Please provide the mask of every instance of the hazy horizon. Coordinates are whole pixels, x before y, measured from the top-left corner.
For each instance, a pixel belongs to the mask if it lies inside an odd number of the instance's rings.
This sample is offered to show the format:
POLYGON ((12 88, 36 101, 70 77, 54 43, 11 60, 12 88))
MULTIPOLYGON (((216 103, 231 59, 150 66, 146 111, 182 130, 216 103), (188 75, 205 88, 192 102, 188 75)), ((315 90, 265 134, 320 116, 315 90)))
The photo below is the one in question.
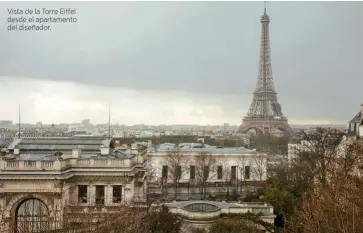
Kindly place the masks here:
MULTIPOLYGON (((260 17, 263 11, 263 2, 2 2, 0 6, 2 17, 7 18, 7 8, 14 7, 68 7, 77 9, 78 24, 54 25, 51 32, 9 32, 4 25, 0 35, 0 73, 2 108, 1 118, 17 124, 19 103, 21 107, 22 123, 41 121, 45 124, 73 122, 89 119, 95 124, 108 122, 108 109, 111 104, 111 122, 128 125, 142 124, 153 125, 171 124, 200 125, 238 125, 250 106, 257 79, 260 44, 260 17)), ((363 82, 360 66, 361 55, 363 51, 363 28, 359 25, 363 18, 363 2, 267 2, 267 12, 271 18, 270 27, 271 52, 274 81, 283 113, 287 116, 291 125, 344 125, 356 115, 363 100, 361 89, 363 82)))

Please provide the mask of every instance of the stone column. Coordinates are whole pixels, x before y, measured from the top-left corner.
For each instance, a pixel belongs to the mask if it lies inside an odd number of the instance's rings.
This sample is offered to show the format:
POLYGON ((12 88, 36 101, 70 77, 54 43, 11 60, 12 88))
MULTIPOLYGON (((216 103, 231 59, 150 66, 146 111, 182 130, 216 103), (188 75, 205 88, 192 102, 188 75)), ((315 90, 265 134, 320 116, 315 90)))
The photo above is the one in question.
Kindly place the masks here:
POLYGON ((88 187, 88 200, 89 198, 88 203, 91 205, 95 205, 95 185, 91 184, 88 187))
POLYGON ((105 189, 105 206, 109 206, 112 205, 112 186, 109 184, 108 183, 105 187, 106 191, 105 189))

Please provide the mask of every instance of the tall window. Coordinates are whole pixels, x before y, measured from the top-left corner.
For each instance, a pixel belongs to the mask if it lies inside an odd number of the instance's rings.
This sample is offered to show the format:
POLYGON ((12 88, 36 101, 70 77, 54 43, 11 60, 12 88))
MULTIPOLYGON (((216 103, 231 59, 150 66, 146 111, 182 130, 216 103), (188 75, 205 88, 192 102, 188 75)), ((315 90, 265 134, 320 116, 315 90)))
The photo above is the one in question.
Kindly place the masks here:
POLYGON ((223 167, 222 166, 218 166, 217 169, 217 179, 222 179, 223 177, 223 167))
POLYGON ((101 205, 105 204, 104 203, 105 191, 105 186, 101 185, 96 185, 96 204, 101 205))
POLYGON ((181 178, 182 170, 181 166, 177 166, 176 169, 176 176, 177 180, 180 180, 181 178))
POLYGON ((168 166, 163 166, 162 169, 162 177, 163 179, 167 179, 168 175, 168 166))
POLYGON ((246 179, 250 179, 250 166, 245 166, 244 177, 246 179))
POLYGON ((236 166, 232 166, 231 169, 231 179, 234 180, 236 179, 236 173, 237 167, 236 166))
POLYGON ((190 166, 190 179, 194 180, 195 178, 195 166, 190 166))
POLYGON ((87 203, 87 185, 79 185, 78 188, 78 203, 87 203))
POLYGON ((208 180, 209 176, 209 166, 204 166, 203 173, 203 177, 204 181, 208 180))
POLYGON ((114 185, 113 188, 113 203, 121 203, 122 197, 122 186, 120 185, 114 185))
POLYGON ((44 203, 37 199, 27 199, 21 203, 18 207, 16 211, 16 233, 27 233, 44 232, 48 232, 49 225, 49 221, 48 219, 49 215, 47 206, 44 203))

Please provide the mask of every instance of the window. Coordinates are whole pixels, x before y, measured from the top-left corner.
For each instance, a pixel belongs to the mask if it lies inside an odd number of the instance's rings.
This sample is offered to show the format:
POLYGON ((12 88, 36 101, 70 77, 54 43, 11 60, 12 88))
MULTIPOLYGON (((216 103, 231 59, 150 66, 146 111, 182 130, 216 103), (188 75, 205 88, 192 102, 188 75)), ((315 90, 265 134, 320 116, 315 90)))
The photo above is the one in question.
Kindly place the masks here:
POLYGON ((104 203, 105 190, 105 186, 101 185, 96 185, 96 204, 99 205, 103 205, 104 203))
POLYGON ((177 166, 176 169, 176 179, 178 180, 182 179, 181 178, 182 171, 181 166, 177 166))
POLYGON ((245 166, 244 177, 244 179, 250 179, 250 166, 245 166))
POLYGON ((195 179, 195 166, 190 166, 190 179, 195 179))
POLYGON ((217 179, 222 179, 223 177, 223 167, 222 166, 218 166, 217 169, 217 179))
POLYGON ((237 167, 236 166, 232 166, 231 169, 231 179, 234 180, 236 179, 236 173, 237 167))
POLYGON ((28 199, 20 203, 16 211, 16 233, 43 232, 48 232, 49 225, 49 221, 48 219, 49 215, 47 206, 41 201, 37 199, 28 199))
POLYGON ((162 169, 162 177, 163 179, 167 179, 168 175, 168 166, 163 166, 162 169))
POLYGON ((209 166, 204 166, 203 173, 203 177, 204 181, 208 180, 209 174, 209 166))
POLYGON ((114 185, 113 188, 113 203, 121 203, 122 197, 122 186, 120 185, 114 185))
POLYGON ((87 203, 87 185, 79 185, 78 188, 78 203, 87 203))

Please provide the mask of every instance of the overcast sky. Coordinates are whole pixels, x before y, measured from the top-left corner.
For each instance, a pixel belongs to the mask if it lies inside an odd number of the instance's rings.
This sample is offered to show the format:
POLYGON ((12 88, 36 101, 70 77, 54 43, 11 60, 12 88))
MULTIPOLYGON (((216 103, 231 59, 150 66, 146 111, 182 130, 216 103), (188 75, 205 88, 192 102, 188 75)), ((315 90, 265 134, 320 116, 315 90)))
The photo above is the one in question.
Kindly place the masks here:
MULTIPOLYGON (((87 117, 94 123, 108 122, 108 104, 111 104, 112 121, 121 124, 171 124, 175 123, 196 124, 240 124, 242 116, 246 114, 250 105, 257 78, 260 40, 260 17, 263 12, 263 2, 83 2, 79 3, 69 2, 0 2, 0 13, 4 23, 0 32, 0 76, 1 120, 17 120, 18 104, 22 105, 22 118, 24 122, 44 121, 42 123, 79 122, 87 117), (52 8, 67 7, 76 8, 78 24, 54 24, 50 32, 12 32, 6 30, 9 7, 22 8, 52 8)), ((363 100, 363 76, 362 71, 363 55, 363 2, 272 2, 267 4, 267 11, 271 18, 270 33, 273 73, 276 90, 283 112, 292 124, 346 123, 357 113, 363 100)))

